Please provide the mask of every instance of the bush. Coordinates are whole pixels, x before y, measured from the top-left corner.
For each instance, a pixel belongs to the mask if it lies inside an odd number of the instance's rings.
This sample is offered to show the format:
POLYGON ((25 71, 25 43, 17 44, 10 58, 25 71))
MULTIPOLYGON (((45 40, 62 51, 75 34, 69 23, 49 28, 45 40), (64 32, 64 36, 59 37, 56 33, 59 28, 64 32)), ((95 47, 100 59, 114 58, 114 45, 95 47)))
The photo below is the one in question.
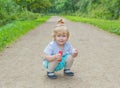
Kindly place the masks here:
POLYGON ((0 0, 0 17, 1 21, 0 22, 0 26, 3 25, 7 24, 5 23, 8 22, 9 22, 16 19, 16 15, 20 12, 19 8, 20 9, 18 5, 12 0, 0 0))
POLYGON ((20 13, 17 18, 17 20, 22 20, 20 21, 27 20, 33 20, 41 16, 40 15, 39 13, 34 13, 27 11, 23 11, 25 12, 20 13))
POLYGON ((16 40, 18 38, 26 33, 31 30, 35 28, 33 27, 35 27, 40 24, 46 21, 49 17, 50 16, 43 16, 45 17, 38 18, 34 20, 19 21, 16 21, 12 23, 6 25, 0 28, 0 50, 1 50, 12 42, 16 40))

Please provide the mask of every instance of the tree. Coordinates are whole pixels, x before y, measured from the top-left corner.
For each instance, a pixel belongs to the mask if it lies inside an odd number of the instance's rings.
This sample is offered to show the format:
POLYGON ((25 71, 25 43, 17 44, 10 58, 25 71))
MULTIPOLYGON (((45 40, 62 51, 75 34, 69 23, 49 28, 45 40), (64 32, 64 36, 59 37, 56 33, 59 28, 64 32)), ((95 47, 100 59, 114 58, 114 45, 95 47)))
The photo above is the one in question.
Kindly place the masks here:
POLYGON ((19 7, 16 3, 11 0, 0 0, 0 25, 6 24, 5 23, 10 21, 13 20, 17 19, 17 15, 18 15, 20 11, 19 12, 19 7))
POLYGON ((51 5, 50 1, 48 0, 13 0, 19 5, 20 5, 23 10, 27 10, 26 9, 33 12, 39 12, 37 13, 42 12, 46 12, 46 11, 51 5))
POLYGON ((63 13, 68 14, 75 12, 77 9, 76 4, 78 0, 51 0, 51 2, 56 2, 54 3, 53 3, 52 7, 52 11, 59 13, 63 13))

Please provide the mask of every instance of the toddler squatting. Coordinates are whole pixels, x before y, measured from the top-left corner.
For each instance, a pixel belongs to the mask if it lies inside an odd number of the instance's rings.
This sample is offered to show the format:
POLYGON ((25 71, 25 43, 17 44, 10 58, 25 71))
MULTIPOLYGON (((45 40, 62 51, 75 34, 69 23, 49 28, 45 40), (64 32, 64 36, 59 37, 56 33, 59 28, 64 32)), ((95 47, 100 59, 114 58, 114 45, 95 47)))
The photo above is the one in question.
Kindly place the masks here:
POLYGON ((68 40, 70 35, 68 28, 64 25, 64 23, 63 19, 60 19, 57 23, 56 27, 53 30, 53 41, 52 41, 48 44, 44 50, 44 54, 45 54, 43 58, 44 58, 43 60, 43 64, 44 66, 47 70, 47 76, 52 79, 56 79, 58 77, 55 74, 56 71, 60 71, 60 70, 64 69, 63 72, 65 75, 70 76, 74 76, 74 73, 70 70, 73 64, 75 56, 76 58, 78 54, 78 50, 74 48, 73 47, 68 40))

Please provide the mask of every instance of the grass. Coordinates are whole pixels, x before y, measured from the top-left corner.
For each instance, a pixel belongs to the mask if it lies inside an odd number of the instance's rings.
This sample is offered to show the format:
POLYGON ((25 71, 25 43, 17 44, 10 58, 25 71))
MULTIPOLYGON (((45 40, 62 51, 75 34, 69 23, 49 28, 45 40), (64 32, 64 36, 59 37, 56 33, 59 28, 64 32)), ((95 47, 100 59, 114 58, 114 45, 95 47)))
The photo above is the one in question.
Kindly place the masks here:
POLYGON ((120 35, 120 20, 107 20, 97 19, 89 18, 85 18, 74 16, 63 16, 66 18, 73 21, 86 23, 91 24, 106 31, 119 35, 120 35))
POLYGON ((6 25, 2 27, 0 27, 0 51, 4 49, 6 46, 10 44, 17 39, 29 31, 33 29, 37 26, 45 22, 47 22, 45 21, 49 19, 49 16, 45 16, 40 18, 39 18, 35 20, 20 21, 16 21, 12 23, 6 25))

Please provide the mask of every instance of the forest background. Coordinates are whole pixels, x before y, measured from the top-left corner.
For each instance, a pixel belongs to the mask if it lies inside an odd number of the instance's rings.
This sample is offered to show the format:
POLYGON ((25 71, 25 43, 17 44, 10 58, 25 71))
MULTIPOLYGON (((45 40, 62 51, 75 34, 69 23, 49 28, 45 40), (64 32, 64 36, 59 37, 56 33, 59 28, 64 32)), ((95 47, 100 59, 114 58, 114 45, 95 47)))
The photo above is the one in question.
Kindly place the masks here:
POLYGON ((111 20, 119 20, 120 18, 120 0, 0 0, 0 25, 5 25, 5 24, 14 20, 19 20, 34 19, 38 17, 40 15, 51 14, 70 15, 86 17, 99 18, 111 20))

